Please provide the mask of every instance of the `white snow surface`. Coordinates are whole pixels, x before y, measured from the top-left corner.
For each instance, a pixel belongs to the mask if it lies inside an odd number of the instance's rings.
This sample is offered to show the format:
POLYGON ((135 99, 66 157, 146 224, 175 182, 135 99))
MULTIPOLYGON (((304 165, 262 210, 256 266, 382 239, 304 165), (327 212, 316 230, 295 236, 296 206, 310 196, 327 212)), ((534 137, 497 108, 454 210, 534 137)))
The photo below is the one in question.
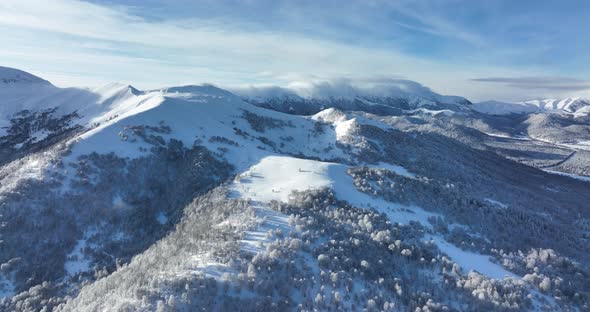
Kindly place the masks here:
POLYGON ((346 140, 359 126, 356 118, 350 118, 343 112, 337 109, 333 108, 328 108, 310 117, 314 120, 318 121, 332 124, 335 130, 336 136, 336 140, 341 142, 346 140))
MULTIPOLYGON (((428 217, 437 215, 416 207, 410 207, 373 197, 356 189, 351 176, 346 173, 349 166, 340 164, 285 156, 268 156, 242 174, 238 175, 231 187, 234 195, 260 202, 269 202, 273 200, 288 202, 291 191, 302 191, 310 189, 330 188, 334 191, 337 198, 344 200, 357 207, 364 208, 374 208, 387 214, 396 222, 405 224, 411 221, 418 221, 428 226, 428 217)), ((401 171, 402 167, 394 166, 396 170, 401 171)), ((391 165, 384 166, 387 170, 391 165)))
POLYGON ((49 82, 41 78, 26 72, 18 69, 0 66, 0 84, 8 85, 21 84, 49 84, 49 82))
POLYGON ((464 270, 467 272, 472 271, 476 271, 492 279, 502 279, 506 277, 518 278, 518 276, 508 271, 498 264, 492 262, 488 256, 483 255, 461 249, 438 236, 429 235, 427 240, 432 240, 438 247, 442 251, 446 254, 464 270))
POLYGON ((264 158, 258 163, 242 174, 238 175, 236 183, 233 184, 232 189, 243 198, 249 198, 256 201, 263 202, 269 202, 273 200, 287 202, 292 191, 302 191, 310 189, 317 189, 330 186, 333 182, 328 175, 328 168, 331 166, 340 166, 337 164, 326 163, 312 160, 281 156, 269 156, 264 158))
POLYGON ((344 122, 348 120, 346 113, 345 113, 340 110, 333 108, 328 108, 312 116, 312 119, 329 123, 335 123, 335 124, 344 122))
MULTIPOLYGON (((289 231, 285 215, 270 211, 262 205, 273 200, 288 202, 291 191, 301 191, 309 189, 330 188, 335 192, 336 197, 360 208, 372 208, 385 213, 394 223, 407 224, 411 221, 417 221, 427 227, 431 227, 428 218, 437 214, 426 211, 418 207, 410 207, 376 198, 357 190, 353 183, 352 177, 346 173, 348 166, 341 164, 274 155, 263 158, 260 162, 238 176, 231 186, 232 196, 251 199, 256 205, 257 212, 270 217, 270 223, 248 234, 243 242, 243 248, 253 252, 262 250, 259 244, 266 240, 264 233, 270 229, 279 228, 289 231)), ((462 250, 438 236, 428 236, 428 240, 432 239, 435 244, 454 261, 467 271, 473 270, 494 279, 499 279, 516 276, 490 260, 488 256, 462 250)), ((410 174, 402 167, 385 164, 383 169, 393 169, 410 174)))
POLYGON ((590 106, 590 100, 582 97, 571 97, 563 99, 547 99, 533 100, 524 102, 524 103, 536 106, 542 110, 550 111, 555 110, 560 110, 572 113, 577 111, 582 108, 590 106))
POLYGON ((56 114, 59 116, 76 112, 80 117, 78 123, 85 125, 104 121, 118 114, 122 114, 138 105, 140 101, 138 99, 143 93, 128 85, 116 84, 109 84, 101 88, 94 89, 74 88, 59 88, 47 83, 36 83, 0 84, 0 96, 4 102, 0 109, 0 126, 8 125, 8 119, 17 112, 24 110, 36 111, 57 108, 56 114))
POLYGON ((15 189, 23 180, 43 180, 48 178, 46 173, 50 171, 59 171, 63 170, 55 162, 57 154, 48 151, 37 154, 34 154, 6 165, 6 166, 12 169, 7 171, 8 175, 4 177, 2 185, 0 185, 0 195, 15 189))
POLYGON ((282 147, 282 152, 296 154, 305 151, 307 156, 331 159, 344 156, 342 152, 335 147, 337 134, 335 129, 328 129, 320 136, 313 138, 308 136, 315 122, 310 118, 285 114, 257 107, 246 102, 226 91, 208 85, 184 87, 179 89, 171 88, 175 92, 171 93, 157 91, 134 97, 130 102, 132 108, 127 110, 117 118, 87 132, 78 138, 68 159, 73 160, 80 155, 86 154, 99 150, 103 153, 114 153, 121 157, 136 158, 147 154, 151 146, 139 139, 133 142, 132 137, 125 141, 121 136, 127 126, 158 126, 163 124, 171 128, 171 134, 154 133, 167 140, 173 138, 181 141, 190 148, 196 142, 213 151, 220 147, 228 150, 223 156, 235 166, 238 172, 244 171, 271 152, 258 148, 265 145, 255 138, 262 135, 278 145, 282 142, 281 137, 291 137, 290 141, 282 147), (262 134, 254 130, 242 116, 245 111, 264 117, 282 121, 286 124, 280 128, 267 129, 262 134), (210 140, 214 137, 223 137, 239 143, 238 146, 230 145, 210 140), (247 138, 239 135, 234 131, 236 127, 245 130, 253 136, 247 138), (324 150, 329 146, 334 147, 329 151, 324 150), (182 91, 191 91, 183 94, 182 91), (142 146, 144 151, 139 151, 142 146))

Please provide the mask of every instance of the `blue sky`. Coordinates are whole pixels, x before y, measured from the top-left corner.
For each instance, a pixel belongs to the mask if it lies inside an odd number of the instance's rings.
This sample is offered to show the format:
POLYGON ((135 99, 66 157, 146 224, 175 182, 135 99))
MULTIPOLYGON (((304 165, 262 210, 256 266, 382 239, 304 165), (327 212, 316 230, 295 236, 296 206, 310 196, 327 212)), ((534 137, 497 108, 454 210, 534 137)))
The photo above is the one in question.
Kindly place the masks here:
POLYGON ((61 86, 96 86, 113 81, 128 83, 140 88, 153 88, 181 84, 209 82, 222 86, 275 85, 283 86, 303 81, 328 81, 334 79, 403 78, 417 81, 440 93, 462 95, 474 101, 487 99, 518 100, 545 97, 590 96, 590 36, 587 31, 590 18, 590 1, 581 0, 545 1, 508 1, 422 0, 414 1, 342 0, 338 1, 188 0, 132 0, 126 1, 96 0, 88 2, 65 0, 2 0, 0 4, 0 33, 3 43, 0 53, 1 65, 16 67, 39 75, 61 86))

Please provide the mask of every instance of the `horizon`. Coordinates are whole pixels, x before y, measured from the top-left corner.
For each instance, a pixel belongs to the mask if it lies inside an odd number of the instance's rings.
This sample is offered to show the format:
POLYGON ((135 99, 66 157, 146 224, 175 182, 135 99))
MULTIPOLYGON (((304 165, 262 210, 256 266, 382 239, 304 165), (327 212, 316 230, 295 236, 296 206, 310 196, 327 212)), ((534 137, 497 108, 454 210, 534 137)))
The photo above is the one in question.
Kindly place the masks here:
MULTIPOLYGON (((386 96, 391 95, 400 90, 393 89, 401 85, 401 90, 407 91, 410 94, 420 94, 420 90, 415 88, 421 88, 425 87, 413 81, 400 79, 396 80, 374 81, 374 85, 367 84, 363 85, 361 81, 341 80, 323 81, 319 83, 308 83, 300 82, 299 84, 283 86, 268 85, 232 87, 227 88, 222 86, 205 82, 201 83, 161 87, 148 89, 138 88, 131 84, 127 84, 116 82, 110 82, 97 86, 57 86, 47 79, 19 69, 10 67, 0 66, 0 71, 3 69, 13 69, 24 74, 28 74, 47 82, 54 87, 63 88, 78 88, 82 89, 99 90, 105 88, 109 88, 115 85, 126 86, 144 92, 149 92, 173 88, 193 86, 204 87, 209 86, 233 93, 238 96, 254 98, 258 97, 267 98, 278 97, 284 95, 295 95, 304 98, 345 98, 361 96, 386 96), (412 91, 403 88, 414 88, 412 91)), ((574 96, 576 97, 552 98, 531 98, 525 101, 500 101, 493 99, 476 102, 472 100, 472 103, 482 103, 493 102, 509 104, 526 104, 536 101, 548 101, 589 100, 584 96, 574 96)), ((431 90, 426 87, 426 90, 431 90)))
POLYGON ((141 89, 152 89, 178 85, 209 83, 227 89, 251 86, 288 86, 344 80, 358 82, 380 79, 405 79, 417 82, 440 94, 462 96, 474 102, 496 100, 513 102, 544 98, 590 97, 590 81, 586 78, 590 68, 590 55, 584 52, 590 45, 590 38, 582 36, 584 20, 590 17, 590 3, 582 1, 567 1, 556 3, 537 1, 474 3, 467 1, 377 1, 321 2, 303 1, 296 4, 286 1, 135 1, 89 1, 57 0, 49 9, 43 1, 30 0, 14 1, 0 2, 0 23, 7 47, 0 51, 4 66, 16 68, 29 72, 62 87, 96 87, 111 82, 129 84, 141 89))

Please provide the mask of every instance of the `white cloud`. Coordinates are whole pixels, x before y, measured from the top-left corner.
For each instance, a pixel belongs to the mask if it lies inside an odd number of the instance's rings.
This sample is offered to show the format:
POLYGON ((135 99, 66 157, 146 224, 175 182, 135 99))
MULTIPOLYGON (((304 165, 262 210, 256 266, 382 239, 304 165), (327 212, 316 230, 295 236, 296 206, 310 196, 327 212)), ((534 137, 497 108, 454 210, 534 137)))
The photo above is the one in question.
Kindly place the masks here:
MULTIPOLYGON (((328 75, 338 75, 365 70, 380 70, 383 63, 396 64, 402 69, 409 64, 425 63, 419 60, 389 51, 378 51, 322 40, 311 39, 296 35, 266 32, 242 32, 230 25, 214 25, 196 20, 177 22, 151 22, 118 10, 81 2, 59 0, 49 6, 40 1, 0 1, 0 24, 4 25, 0 34, 7 39, 14 30, 26 30, 27 39, 13 44, 1 54, 6 56, 43 59, 65 64, 69 61, 81 65, 85 62, 108 67, 120 66, 125 67, 145 66, 148 71, 160 67, 156 72, 165 72, 165 67, 177 74, 182 67, 200 67, 219 72, 249 75, 263 71, 278 73, 279 77, 287 73, 306 73, 328 75), (121 56, 117 52, 144 52, 153 56, 121 56), (113 46, 126 45, 118 51, 113 46), (100 49, 98 54, 92 47, 100 49), (171 69, 174 64, 179 68, 171 69), (56 40, 62 42, 53 45, 56 40), (47 38, 47 33, 54 34, 47 38)), ((193 78, 202 79, 210 78, 194 73, 193 78)), ((187 73, 180 73, 188 78, 187 73)))
POLYGON ((458 39, 479 46, 483 45, 486 41, 479 35, 457 26, 448 20, 436 14, 435 6, 436 2, 428 1, 390 1, 385 3, 395 10, 419 22, 421 25, 398 22, 397 24, 403 27, 418 31, 446 37, 458 39))
MULTIPOLYGON (((447 64, 416 57, 388 47, 374 48, 296 33, 264 30, 258 30, 254 27, 242 27, 238 22, 192 19, 151 21, 135 15, 124 7, 110 7, 70 0, 53 0, 50 6, 46 1, 34 0, 0 0, 0 34, 6 46, 0 49, 0 57, 6 66, 14 66, 40 75, 58 85, 95 85, 114 80, 135 85, 140 88, 154 88, 169 85, 208 82, 224 86, 271 84, 287 85, 293 81, 313 79, 333 79, 337 77, 391 77, 400 76, 419 81, 440 93, 462 95, 478 101, 487 91, 469 78, 488 76, 518 76, 522 74, 506 68, 468 66, 464 64, 447 64)), ((441 19, 432 17, 427 20, 407 8, 406 13, 421 19, 428 31, 457 36, 466 40, 480 40, 467 32, 463 32, 441 19)), ((528 75, 538 75, 533 69, 528 75)))

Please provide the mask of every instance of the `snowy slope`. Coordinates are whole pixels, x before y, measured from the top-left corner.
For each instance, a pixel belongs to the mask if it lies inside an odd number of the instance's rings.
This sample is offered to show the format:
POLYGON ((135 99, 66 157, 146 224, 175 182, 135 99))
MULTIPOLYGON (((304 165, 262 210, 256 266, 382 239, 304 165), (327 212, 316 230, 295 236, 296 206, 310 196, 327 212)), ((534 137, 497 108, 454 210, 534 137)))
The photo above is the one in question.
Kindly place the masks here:
MULTIPOLYGON (((357 207, 366 208, 372 208, 384 213, 394 222, 405 224, 414 221, 430 227, 428 218, 437 216, 418 207, 409 207, 374 198, 357 190, 354 186, 352 179, 346 172, 349 167, 344 165, 290 157, 278 156, 264 157, 260 162, 238 176, 231 187, 233 196, 250 199, 255 202, 262 217, 268 213, 268 209, 264 206, 274 200, 285 202, 289 202, 289 195, 294 191, 303 191, 312 189, 331 188, 339 199, 344 200, 357 207)), ((432 235, 427 238, 435 243, 440 249, 467 271, 477 271, 492 279, 500 279, 517 276, 498 265, 490 261, 489 256, 465 251, 448 242, 439 236, 432 235)), ((250 235, 248 241, 250 245, 256 245, 259 240, 263 239, 264 235, 250 235)), ((268 226, 264 229, 280 228, 285 229, 285 224, 280 222, 271 222, 274 226, 268 226)), ((395 165, 394 170, 414 177, 403 168, 395 165)), ((373 167, 390 170, 392 166, 387 164, 373 167)), ((287 217, 279 215, 279 220, 287 217)))
MULTIPOLYGON (((72 210, 81 215, 94 198, 108 194, 98 208, 114 215, 112 219, 86 221, 73 231, 71 244, 63 248, 63 262, 57 262, 63 273, 59 279, 73 289, 72 296, 82 287, 82 306, 95 304, 92 293, 126 299, 100 308, 129 307, 151 309, 155 301, 173 306, 175 286, 187 291, 205 288, 195 276, 204 276, 226 286, 244 273, 235 269, 247 261, 270 261, 247 271, 249 289, 245 296, 256 301, 255 291, 262 283, 254 277, 271 271, 284 254, 275 249, 282 243, 295 241, 294 247, 314 235, 323 235, 319 241, 297 256, 304 257, 309 275, 297 278, 338 279, 338 275, 358 275, 337 287, 334 281, 312 291, 336 297, 335 289, 346 289, 354 296, 363 296, 366 280, 393 287, 400 297, 416 280, 388 276, 386 270, 370 272, 369 267, 389 258, 402 257, 394 265, 425 273, 422 277, 450 287, 457 281, 465 281, 473 270, 480 273, 491 296, 504 295, 504 288, 516 283, 515 297, 522 295, 521 267, 511 261, 499 262, 505 251, 496 251, 491 241, 460 218, 474 211, 498 213, 500 219, 517 205, 498 194, 499 201, 477 194, 461 194, 458 190, 470 189, 463 184, 480 182, 476 176, 459 182, 433 175, 440 170, 420 153, 421 144, 409 150, 414 141, 439 144, 433 157, 446 157, 445 145, 457 143, 430 137, 424 120, 409 130, 392 129, 391 117, 330 107, 308 116, 292 115, 259 107, 244 100, 245 95, 265 99, 270 97, 294 100, 325 99, 352 99, 368 106, 381 105, 376 97, 400 97, 418 109, 408 110, 417 121, 422 115, 454 116, 455 110, 420 108, 440 103, 467 105, 464 98, 441 96, 418 84, 403 80, 368 86, 312 84, 252 91, 238 95, 211 85, 191 85, 143 91, 127 85, 111 84, 95 89, 60 89, 39 78, 19 71, 4 69, 1 73, 7 82, 0 89, 7 102, 0 110, 0 115, 6 123, 18 111, 56 108, 59 114, 77 112, 82 130, 61 141, 67 150, 45 150, 10 163, 3 168, 0 199, 6 200, 22 191, 21 182, 26 180, 49 185, 56 202, 81 190, 87 193, 73 201, 72 210), (299 225, 294 221, 300 211, 289 215, 274 202, 290 203, 298 199, 294 192, 326 190, 342 207, 326 206, 316 217, 338 220, 333 226, 368 241, 368 245, 379 249, 381 259, 372 259, 370 252, 346 260, 355 270, 332 272, 317 253, 344 248, 345 243, 358 244, 349 236, 334 238, 322 228, 302 227, 303 222, 312 226, 317 220, 309 214, 299 225), (217 165, 212 159, 223 162, 229 172, 208 189, 197 189, 187 182, 187 194, 174 190, 158 202, 163 187, 156 183, 159 174, 170 175, 175 186, 191 180, 166 167, 187 161, 190 175, 206 175, 191 169, 217 165), (100 225, 120 221, 125 226, 143 225, 139 232, 160 234, 151 246, 143 246, 127 256, 130 262, 120 267, 117 256, 98 254, 101 242, 110 250, 115 242, 134 245, 126 240, 123 228, 103 235, 100 225), (136 193, 123 188, 109 194, 108 185, 119 183, 129 168, 147 176, 151 185, 136 193), (119 277, 133 286, 137 275, 147 276, 153 292, 140 299, 135 292, 104 286, 119 277), (177 142, 182 142, 184 152, 210 153, 210 158, 187 158, 170 153, 177 142), (211 217, 211 237, 195 228, 202 216, 211 217), (181 196, 192 196, 178 210, 166 211, 168 203, 181 196), (115 260, 110 272, 96 272, 100 257, 115 260), (459 216, 446 216, 437 205, 457 208, 459 216), (157 263, 151 260, 161 251, 172 256, 157 263), (219 249, 236 238, 236 249, 219 249), (416 194, 433 200, 415 203, 416 194), (101 170, 106 172, 101 181, 92 181, 101 170), (150 166, 164 166, 155 175, 150 166), (160 163, 139 162, 151 157, 160 163), (206 197, 204 207, 193 204, 206 197), (219 239, 212 244, 200 238, 219 239), (201 193, 223 194, 213 202, 214 195, 201 193), (137 272, 142 268, 154 269, 149 272, 137 272), (93 280, 101 274, 108 274, 105 278, 93 280), (443 273, 429 269, 441 267, 443 273), (391 192, 379 193, 379 187, 391 192)), ((542 110, 582 111, 578 99, 554 104, 485 102, 474 105, 474 109, 487 114, 527 113, 542 110)), ((11 297, 22 282, 0 273, 0 296, 11 297)), ((472 160, 449 164, 450 178, 473 168, 472 160)), ((481 301, 480 293, 466 289, 465 296, 477 296, 481 301)), ((77 222, 75 217, 60 223, 67 226, 77 222)))
POLYGON ((92 124, 104 122, 135 108, 141 104, 143 93, 128 85, 113 83, 95 89, 73 88, 59 88, 40 78, 15 69, 0 67, 0 97, 2 101, 0 108, 0 125, 7 126, 11 117, 16 113, 26 110, 33 112, 40 112, 52 109, 57 109, 53 114, 57 117, 76 112, 78 116, 77 123, 84 126, 91 126, 92 124))
POLYGON ((339 141, 343 141, 355 131, 353 130, 359 126, 355 118, 348 119, 346 115, 343 112, 333 108, 329 108, 312 116, 313 120, 330 123, 334 126, 336 133, 336 139, 339 141))
POLYGON ((547 99, 527 101, 524 103, 536 106, 540 109, 547 111, 560 110, 572 113, 574 113, 583 108, 590 106, 590 100, 580 97, 569 97, 571 98, 559 99, 547 99))
MULTIPOLYGON (((237 176, 236 181, 232 187, 233 191, 241 197, 267 203, 273 200, 287 202, 292 191, 301 191, 313 189, 331 188, 339 199, 344 200, 357 207, 370 208, 375 208, 391 215, 395 222, 406 223, 410 221, 417 221, 427 224, 427 218, 434 215, 416 207, 407 207, 371 197, 355 188, 351 176, 347 174, 348 165, 282 156, 268 156, 245 172, 237 176)), ((389 170, 391 165, 384 164, 380 166, 372 166, 389 170)), ((405 169, 397 166, 395 170, 409 174, 405 169)))
POLYGON ((99 148, 106 153, 112 152, 122 157, 138 157, 146 153, 140 151, 140 147, 150 147, 142 141, 133 142, 122 140, 120 136, 121 131, 125 132, 125 127, 132 125, 145 125, 156 126, 163 124, 171 128, 170 133, 160 134, 166 139, 173 138, 181 141, 187 146, 192 146, 196 141, 212 150, 222 146, 228 149, 224 156, 239 169, 246 169, 269 152, 256 148, 265 145, 253 135, 259 135, 242 116, 246 111, 265 118, 281 121, 282 126, 263 131, 264 136, 278 145, 282 137, 289 136, 290 143, 281 148, 286 153, 297 153, 304 150, 307 155, 329 159, 343 155, 335 149, 324 153, 319 151, 332 143, 336 136, 335 129, 326 129, 325 133, 314 140, 308 137, 307 133, 315 124, 312 119, 288 115, 259 108, 244 102, 239 98, 221 89, 205 85, 203 86, 193 86, 184 93, 176 90, 172 93, 160 92, 151 92, 142 96, 135 97, 124 107, 133 107, 120 116, 80 136, 72 151, 71 159, 95 150, 99 148), (246 139, 235 131, 234 128, 249 129, 250 137, 246 139), (240 144, 226 144, 215 141, 215 137, 223 137, 240 144), (292 129, 302 129, 302 131, 289 131, 292 129), (250 152, 244 153, 244 148, 250 152))
POLYGON ((0 66, 0 83, 5 86, 10 85, 36 84, 41 84, 50 85, 49 82, 41 78, 21 70, 16 69, 7 67, 0 66))

